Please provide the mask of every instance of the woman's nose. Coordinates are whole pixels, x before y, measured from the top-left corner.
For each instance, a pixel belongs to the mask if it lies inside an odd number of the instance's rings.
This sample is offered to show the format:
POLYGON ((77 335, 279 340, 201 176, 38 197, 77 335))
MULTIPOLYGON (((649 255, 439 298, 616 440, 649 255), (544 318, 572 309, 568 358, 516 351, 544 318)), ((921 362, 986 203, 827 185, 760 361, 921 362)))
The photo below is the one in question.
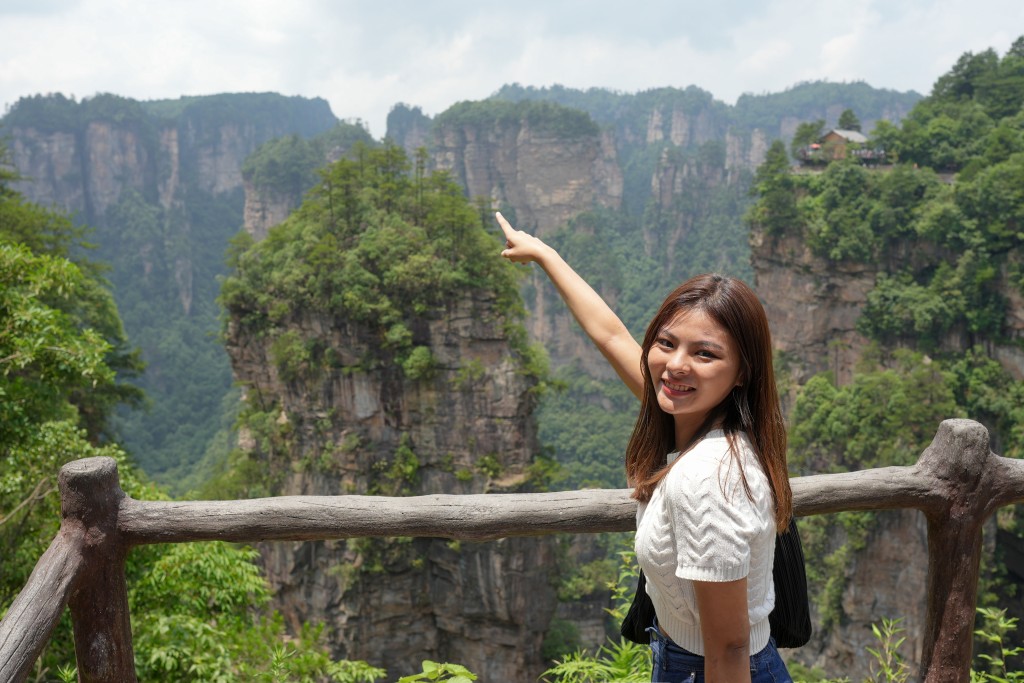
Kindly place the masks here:
POLYGON ((670 355, 667 364, 669 371, 674 374, 682 374, 689 371, 690 367, 689 359, 685 353, 677 351, 677 352, 670 355))

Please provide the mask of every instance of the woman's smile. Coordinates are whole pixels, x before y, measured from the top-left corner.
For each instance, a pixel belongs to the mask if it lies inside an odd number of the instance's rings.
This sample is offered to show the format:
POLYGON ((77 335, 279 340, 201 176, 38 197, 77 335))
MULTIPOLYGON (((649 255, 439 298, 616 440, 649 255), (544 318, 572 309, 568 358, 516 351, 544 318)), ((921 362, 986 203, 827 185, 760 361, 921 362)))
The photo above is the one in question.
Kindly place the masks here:
POLYGON ((671 396, 682 396, 685 394, 691 393, 696 390, 692 387, 681 384, 675 383, 667 379, 662 379, 661 383, 662 389, 665 393, 671 396))

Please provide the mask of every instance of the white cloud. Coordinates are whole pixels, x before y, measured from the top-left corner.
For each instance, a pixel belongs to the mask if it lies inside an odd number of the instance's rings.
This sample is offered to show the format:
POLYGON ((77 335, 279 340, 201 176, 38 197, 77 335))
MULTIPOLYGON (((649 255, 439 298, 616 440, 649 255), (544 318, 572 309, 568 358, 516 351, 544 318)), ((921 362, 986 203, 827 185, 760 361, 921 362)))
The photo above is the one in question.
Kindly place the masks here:
POLYGON ((744 92, 776 92, 803 80, 863 80, 875 86, 923 92, 965 52, 994 47, 1002 53, 1024 28, 1024 4, 1016 0, 866 0, 842 4, 804 0, 728 0, 712 3, 695 0, 640 0, 627 7, 610 0, 521 0, 515 5, 490 6, 468 0, 441 0, 429 3, 368 3, 351 0, 183 0, 160 3, 142 0, 18 0, 0 5, 6 35, 0 46, 0 103, 10 104, 23 95, 58 91, 83 97, 103 90, 142 99, 250 90, 326 97, 339 117, 367 120, 374 135, 383 136, 386 113, 398 101, 420 106, 433 115, 459 100, 484 98, 506 83, 602 87, 631 92, 657 87, 696 85, 729 102, 744 92))
POLYGON ((776 39, 761 45, 756 46, 756 50, 748 55, 740 55, 739 68, 740 72, 752 76, 759 76, 768 72, 777 72, 779 68, 793 53, 793 47, 790 40, 776 39))

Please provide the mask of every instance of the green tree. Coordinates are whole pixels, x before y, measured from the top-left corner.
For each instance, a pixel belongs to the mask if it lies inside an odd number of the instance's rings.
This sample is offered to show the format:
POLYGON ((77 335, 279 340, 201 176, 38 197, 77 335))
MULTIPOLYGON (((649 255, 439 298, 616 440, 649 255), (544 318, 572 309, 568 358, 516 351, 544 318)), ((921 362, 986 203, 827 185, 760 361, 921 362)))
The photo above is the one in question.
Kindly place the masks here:
POLYGON ((951 388, 952 376, 940 363, 930 361, 922 354, 906 350, 897 350, 888 358, 882 359, 877 352, 870 354, 847 386, 836 386, 830 375, 818 375, 803 387, 794 406, 790 434, 790 463, 797 472, 810 473, 851 471, 891 465, 905 465, 914 461, 931 439, 937 426, 942 420, 962 414, 951 388))
POLYGON ((870 261, 874 256, 881 240, 873 232, 869 214, 876 205, 874 199, 878 180, 853 158, 832 162, 818 177, 790 181, 811 191, 799 203, 800 222, 795 224, 802 228, 807 243, 815 253, 832 260, 870 261))
POLYGON ((840 115, 838 122, 838 128, 844 130, 861 131, 861 122, 852 109, 845 109, 840 115))
POLYGON ((999 58, 994 50, 989 49, 977 54, 967 52, 961 56, 951 70, 939 78, 934 85, 932 91, 932 97, 939 99, 956 100, 972 99, 977 91, 979 81, 992 75, 998 68, 999 58))
POLYGON ((784 143, 776 139, 767 152, 765 161, 758 169, 754 179, 754 190, 760 199, 747 214, 747 220, 760 226, 769 234, 778 235, 791 231, 799 231, 801 227, 795 192, 795 185, 784 143))
POLYGON ((993 450, 1007 457, 1019 458, 1024 457, 1024 382, 1014 380, 1006 369, 988 355, 981 346, 969 349, 948 361, 947 365, 954 379, 951 385, 956 400, 969 417, 985 424, 993 434, 993 450))
POLYGON ((176 544, 166 548, 136 579, 128 596, 133 618, 133 642, 139 679, 175 682, 248 680, 269 682, 327 680, 342 683, 373 682, 387 673, 364 662, 334 661, 327 652, 323 627, 305 623, 297 634, 287 634, 280 613, 266 610, 271 596, 269 586, 254 563, 257 551, 217 542, 176 544))
MULTIPOLYGON (((93 393, 114 392, 116 373, 107 361, 113 346, 95 329, 83 326, 83 317, 75 314, 78 300, 95 294, 94 285, 79 268, 65 258, 35 254, 25 245, 0 242, 0 547, 0 605, 4 610, 19 592, 35 564, 56 533, 60 518, 56 479, 60 466, 73 459, 103 455, 113 457, 125 468, 123 486, 131 494, 141 494, 145 489, 132 473, 125 454, 114 446, 96 446, 106 405, 87 399, 93 393)), ((73 648, 66 630, 56 637, 50 649, 57 661, 67 660, 73 648)))

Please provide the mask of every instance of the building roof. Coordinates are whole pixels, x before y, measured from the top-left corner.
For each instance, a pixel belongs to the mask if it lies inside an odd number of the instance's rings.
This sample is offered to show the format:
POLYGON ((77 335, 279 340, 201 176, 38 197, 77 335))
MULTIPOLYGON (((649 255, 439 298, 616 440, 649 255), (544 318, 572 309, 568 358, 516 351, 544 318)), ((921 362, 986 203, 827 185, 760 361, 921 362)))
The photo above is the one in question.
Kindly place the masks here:
POLYGON ((824 138, 833 133, 843 138, 849 142, 858 143, 862 144, 867 142, 867 137, 859 131, 843 129, 832 129, 823 136, 824 138))

